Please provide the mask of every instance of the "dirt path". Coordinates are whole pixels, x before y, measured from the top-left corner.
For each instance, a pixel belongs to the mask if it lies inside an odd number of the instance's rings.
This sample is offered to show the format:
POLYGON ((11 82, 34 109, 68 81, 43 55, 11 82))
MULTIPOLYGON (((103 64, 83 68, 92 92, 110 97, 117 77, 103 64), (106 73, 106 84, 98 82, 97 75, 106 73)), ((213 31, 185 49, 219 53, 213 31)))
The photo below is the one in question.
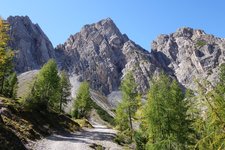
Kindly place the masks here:
POLYGON ((35 150, 94 150, 90 146, 94 144, 97 144, 102 146, 107 150, 122 150, 122 147, 117 144, 113 142, 113 138, 115 137, 116 131, 112 129, 107 128, 106 126, 97 125, 93 126, 96 128, 92 129, 84 129, 83 131, 65 135, 53 135, 37 142, 34 147, 35 150))

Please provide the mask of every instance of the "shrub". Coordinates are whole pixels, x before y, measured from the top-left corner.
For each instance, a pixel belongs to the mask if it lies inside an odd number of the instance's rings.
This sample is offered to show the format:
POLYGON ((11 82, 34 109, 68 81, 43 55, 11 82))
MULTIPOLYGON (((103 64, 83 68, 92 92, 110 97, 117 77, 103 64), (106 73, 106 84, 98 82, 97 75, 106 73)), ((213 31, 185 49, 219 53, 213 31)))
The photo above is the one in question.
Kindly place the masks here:
POLYGON ((199 48, 200 48, 206 45, 207 43, 207 42, 203 40, 200 40, 196 42, 196 46, 199 48))

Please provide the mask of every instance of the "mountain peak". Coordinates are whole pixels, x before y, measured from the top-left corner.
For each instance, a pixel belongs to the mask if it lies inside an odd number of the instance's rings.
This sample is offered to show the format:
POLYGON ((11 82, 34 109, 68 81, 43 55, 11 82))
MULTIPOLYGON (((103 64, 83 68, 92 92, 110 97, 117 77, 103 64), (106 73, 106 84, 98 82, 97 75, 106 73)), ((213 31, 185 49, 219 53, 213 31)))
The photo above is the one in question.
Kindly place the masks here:
POLYGON ((7 19, 7 21, 13 21, 15 22, 18 21, 16 22, 20 21, 27 22, 31 23, 31 21, 29 17, 27 16, 9 16, 7 19))
POLYGON ((115 24, 114 23, 114 21, 109 17, 104 19, 103 19, 98 22, 106 23, 104 22, 106 22, 115 24))
POLYGON ((103 19, 96 23, 97 24, 103 26, 110 26, 116 28, 117 28, 116 24, 114 22, 111 18, 105 18, 107 19, 103 19))
POLYGON ((150 72, 156 69, 155 64, 151 63, 150 60, 151 58, 149 53, 129 39, 126 35, 121 34, 121 33, 111 18, 106 18, 95 23, 84 26, 81 31, 72 36, 69 37, 67 41, 63 44, 57 47, 58 51, 57 56, 65 58, 59 58, 59 60, 66 60, 59 63, 63 65, 61 65, 64 69, 69 70, 70 74, 74 74, 78 75, 80 81, 85 80, 90 81, 90 85, 92 89, 99 91, 106 95, 113 91, 118 90, 120 85, 121 77, 128 71, 134 70, 134 77, 138 84, 139 91, 145 91, 148 87, 147 76, 152 73, 150 72), (134 68, 140 68, 135 70, 134 68), (139 73, 143 71, 143 74, 139 73))
POLYGON ((20 73, 26 71, 28 71, 34 69, 38 69, 51 58, 55 58, 54 49, 51 43, 48 38, 37 24, 33 24, 29 17, 27 16, 11 16, 7 18, 7 22, 10 24, 10 39, 11 37, 10 44, 11 48, 16 51, 15 59, 16 67, 15 65, 15 70, 20 73))
POLYGON ((98 23, 88 24, 83 26, 80 32, 83 36, 87 37, 90 33, 95 34, 95 32, 97 32, 99 33, 103 36, 108 40, 110 40, 109 38, 113 36, 111 35, 115 35, 119 37, 122 37, 122 35, 118 28, 111 18, 105 18, 107 19, 103 19, 97 22, 98 23))
POLYGON ((204 32, 204 30, 189 28, 191 27, 180 27, 182 28, 178 28, 178 29, 174 34, 174 36, 178 36, 189 37, 189 38, 193 36, 193 35, 198 36, 207 34, 204 32))
POLYGON ((155 53, 158 60, 167 70, 173 70, 174 74, 177 78, 180 83, 186 87, 194 90, 197 86, 192 81, 197 79, 200 80, 205 79, 214 84, 215 84, 216 79, 218 71, 219 65, 225 62, 224 56, 225 48, 225 43, 222 39, 209 34, 206 34, 203 30, 195 29, 187 27, 182 27, 184 28, 179 28, 176 32, 168 35, 162 35, 157 38, 152 44, 152 49, 153 53, 155 53))

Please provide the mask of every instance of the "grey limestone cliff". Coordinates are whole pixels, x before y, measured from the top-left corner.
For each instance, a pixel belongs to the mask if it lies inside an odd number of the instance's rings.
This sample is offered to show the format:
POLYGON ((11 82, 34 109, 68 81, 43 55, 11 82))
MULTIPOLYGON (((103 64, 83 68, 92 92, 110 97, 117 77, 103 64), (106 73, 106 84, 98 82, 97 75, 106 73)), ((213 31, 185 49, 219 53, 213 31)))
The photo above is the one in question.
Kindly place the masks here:
POLYGON ((39 26, 38 24, 33 24, 29 18, 29 17, 16 16, 14 17, 10 16, 7 20, 10 25, 10 39, 11 37, 10 44, 11 48, 15 51, 15 60, 14 58, 15 66, 15 70, 19 73, 35 69, 38 69, 51 58, 55 58, 54 49, 50 41, 39 26))
POLYGON ((156 40, 152 42, 152 52, 156 57, 157 59, 167 72, 172 72, 176 77, 181 84, 188 88, 192 89, 196 89, 195 81, 208 80, 214 85, 218 78, 218 72, 220 64, 225 63, 225 39, 219 38, 212 35, 206 34, 203 30, 199 30, 185 27, 179 29, 174 33, 167 35, 160 35, 156 40))
POLYGON ((147 51, 142 48, 129 39, 126 35, 121 33, 114 23, 110 18, 108 18, 98 22, 94 24, 86 25, 82 28, 80 32, 70 36, 67 41, 63 44, 58 45, 56 49, 57 58, 59 63, 62 68, 67 70, 71 74, 75 74, 79 76, 78 80, 82 81, 85 80, 89 81, 92 89, 99 91, 105 95, 109 94, 110 92, 115 91, 119 89, 121 79, 128 71, 132 71, 138 86, 138 90, 145 93, 149 86, 148 82, 150 78, 158 67, 156 61, 152 55, 147 51))

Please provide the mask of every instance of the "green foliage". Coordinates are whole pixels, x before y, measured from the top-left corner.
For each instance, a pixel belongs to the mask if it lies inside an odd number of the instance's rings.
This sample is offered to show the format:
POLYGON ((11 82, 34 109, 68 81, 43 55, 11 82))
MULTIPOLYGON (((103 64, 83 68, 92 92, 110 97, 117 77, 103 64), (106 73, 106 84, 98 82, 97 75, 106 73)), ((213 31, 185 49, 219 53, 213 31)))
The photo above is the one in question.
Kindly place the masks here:
POLYGON ((115 120, 118 130, 123 131, 129 128, 129 117, 127 111, 127 103, 124 101, 122 101, 117 107, 116 111, 116 115, 115 120))
POLYGON ((125 130, 118 133, 117 134, 114 140, 114 141, 120 145, 131 144, 132 142, 131 137, 130 139, 131 131, 129 129, 129 128, 125 130))
POLYGON ((122 100, 122 101, 118 106, 117 110, 116 111, 116 116, 115 121, 119 130, 123 131, 128 129, 130 134, 130 136, 131 140, 133 135, 132 118, 134 117, 136 110, 137 112, 139 101, 138 94, 136 90, 137 85, 136 84, 133 76, 131 72, 129 72, 124 78, 121 84, 122 100))
POLYGON ((105 121, 111 125, 114 126, 115 124, 114 118, 111 116, 104 110, 94 102, 92 100, 91 106, 96 110, 98 115, 99 115, 101 119, 105 121))
POLYGON ((32 88, 31 93, 28 98, 28 103, 29 103, 31 107, 41 109, 53 109, 58 110, 59 106, 60 94, 59 90, 60 88, 60 78, 58 75, 57 66, 55 61, 51 59, 44 65, 37 76, 37 77, 32 88))
POLYGON ((85 117, 87 117, 88 113, 91 109, 91 100, 90 95, 89 86, 88 82, 82 82, 78 90, 78 92, 75 99, 74 100, 74 104, 71 114, 72 112, 72 116, 78 119, 85 117))
POLYGON ((203 113, 200 109, 199 115, 200 114, 197 118, 195 124, 196 129, 198 130, 198 134, 199 136, 198 141, 196 145, 196 148, 201 150, 208 149, 225 149, 225 95, 224 97, 225 89, 225 65, 221 65, 220 68, 220 81, 217 85, 213 90, 209 91, 201 84, 199 84, 199 94, 200 92, 199 98, 203 104, 200 106, 205 108, 205 110, 203 113))
POLYGON ((196 46, 199 48, 200 48, 206 45, 208 43, 206 41, 200 40, 196 42, 196 46))
POLYGON ((71 86, 68 75, 67 75, 65 71, 63 71, 61 72, 60 85, 60 107, 59 109, 61 113, 62 111, 62 107, 66 105, 69 100, 70 102, 71 90, 71 86))
MULTIPOLYGON (((220 68, 220 72, 219 76, 220 82, 219 86, 223 86, 221 85, 225 84, 225 64, 221 64, 220 68)), ((221 89, 224 90, 225 92, 225 89, 221 89)), ((224 88, 225 88, 225 87, 224 86, 224 88)))
POLYGON ((3 92, 4 96, 8 97, 9 98, 14 98, 15 100, 16 96, 18 87, 18 82, 16 73, 12 73, 5 81, 3 88, 3 92))
POLYGON ((88 118, 89 112, 92 110, 90 109, 95 109, 97 113, 101 119, 107 122, 111 125, 114 125, 114 118, 109 115, 106 111, 99 106, 93 101, 92 100, 90 96, 89 86, 88 82, 82 82, 78 90, 76 98, 74 100, 74 104, 71 113, 72 116, 78 119, 84 118, 88 118))
POLYGON ((148 139, 147 135, 144 131, 140 130, 138 131, 136 131, 134 135, 134 137, 136 144, 136 149, 139 150, 145 150, 146 149, 146 145, 148 141, 148 139))
POLYGON ((9 80, 10 76, 13 72, 13 60, 14 54, 12 50, 10 50, 8 46, 9 36, 7 33, 9 29, 9 24, 8 24, 0 18, 0 94, 2 94, 5 96, 9 97, 13 97, 11 90, 12 89, 14 85, 8 85, 11 84, 9 80), (9 87, 10 86, 12 87, 9 87))
POLYGON ((148 141, 147 148, 150 149, 187 149, 189 145, 191 140, 189 138, 192 131, 191 126, 191 120, 187 120, 187 112, 188 108, 186 103, 184 99, 184 95, 177 81, 171 81, 166 75, 162 74, 160 76, 152 81, 152 85, 147 98, 147 104, 145 110, 145 115, 148 133, 148 141))

